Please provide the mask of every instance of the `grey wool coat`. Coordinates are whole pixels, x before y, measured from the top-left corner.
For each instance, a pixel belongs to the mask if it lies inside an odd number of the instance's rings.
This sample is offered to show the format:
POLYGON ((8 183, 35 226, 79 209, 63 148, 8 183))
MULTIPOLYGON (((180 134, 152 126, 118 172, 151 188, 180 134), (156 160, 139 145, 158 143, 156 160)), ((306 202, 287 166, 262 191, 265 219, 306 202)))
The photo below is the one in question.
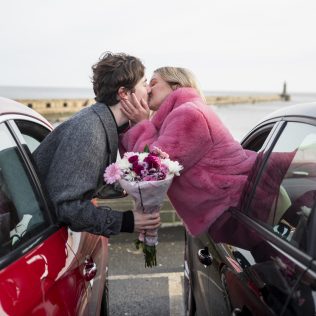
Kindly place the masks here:
POLYGON ((124 212, 112 210, 108 207, 96 207, 91 203, 91 199, 96 191, 103 183, 103 173, 110 160, 115 163, 118 146, 118 137, 117 126, 113 116, 108 107, 101 103, 97 103, 87 108, 82 110, 69 119, 58 126, 43 141, 33 154, 34 159, 42 182, 56 211, 59 222, 68 226, 75 231, 85 231, 95 234, 109 236, 124 231, 132 232, 134 228, 133 215, 131 211, 124 212))

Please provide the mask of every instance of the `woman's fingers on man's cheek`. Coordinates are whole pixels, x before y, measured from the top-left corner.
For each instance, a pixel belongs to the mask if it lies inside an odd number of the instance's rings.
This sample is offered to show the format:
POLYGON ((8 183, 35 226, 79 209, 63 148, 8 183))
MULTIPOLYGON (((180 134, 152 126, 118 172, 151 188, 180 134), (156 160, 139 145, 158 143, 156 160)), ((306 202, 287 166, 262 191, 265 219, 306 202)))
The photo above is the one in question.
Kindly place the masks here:
POLYGON ((127 109, 123 106, 122 105, 121 110, 122 112, 126 114, 127 113, 128 113, 127 109))
POLYGON ((130 106, 125 103, 123 105, 122 103, 122 108, 124 111, 129 113, 132 112, 130 106))
POLYGON ((133 106, 135 107, 139 107, 140 104, 134 92, 132 95, 133 106))

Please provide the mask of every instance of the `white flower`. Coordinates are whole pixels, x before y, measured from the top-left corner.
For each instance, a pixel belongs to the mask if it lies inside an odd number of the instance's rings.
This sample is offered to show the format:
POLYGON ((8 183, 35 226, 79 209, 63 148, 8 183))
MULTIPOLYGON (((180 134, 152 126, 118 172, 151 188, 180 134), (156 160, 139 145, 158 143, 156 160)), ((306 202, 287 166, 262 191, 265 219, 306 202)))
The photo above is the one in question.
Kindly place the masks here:
POLYGON ((137 156, 140 154, 136 152, 126 152, 123 157, 123 159, 126 158, 127 159, 133 156, 137 156))
POLYGON ((132 168, 132 164, 128 161, 128 159, 124 157, 124 158, 119 161, 117 161, 118 165, 119 165, 120 169, 124 171, 124 170, 128 170, 128 169, 132 168))
POLYGON ((140 153, 138 154, 139 160, 139 161, 143 162, 143 161, 148 155, 148 153, 146 152, 142 153, 140 153))
POLYGON ((170 175, 171 174, 175 174, 173 175, 179 176, 180 174, 180 172, 183 168, 183 166, 178 163, 180 162, 176 161, 172 161, 169 159, 164 159, 163 163, 168 167, 170 175))
POLYGON ((136 173, 132 171, 129 173, 124 175, 124 179, 128 181, 134 181, 135 177, 136 177, 136 173))

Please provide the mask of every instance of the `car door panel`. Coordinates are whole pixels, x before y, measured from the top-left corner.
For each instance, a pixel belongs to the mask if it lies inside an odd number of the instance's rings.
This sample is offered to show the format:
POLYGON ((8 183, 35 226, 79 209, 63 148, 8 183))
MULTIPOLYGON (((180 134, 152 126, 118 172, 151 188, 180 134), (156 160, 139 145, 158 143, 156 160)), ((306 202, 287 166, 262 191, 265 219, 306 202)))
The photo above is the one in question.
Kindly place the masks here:
POLYGON ((76 315, 82 313, 86 307, 86 292, 77 260, 65 242, 67 231, 65 228, 61 228, 51 235, 51 236, 8 266, 4 268, 0 271, 0 288, 1 314, 16 315, 76 315), (74 291, 69 291, 70 287, 74 291))
MULTIPOLYGON (((73 232, 69 228, 66 242, 76 257, 78 262, 77 267, 81 273, 82 281, 86 287, 89 305, 88 308, 90 314, 98 314, 100 309, 98 302, 101 301, 100 296, 102 295, 105 279, 107 265, 104 253, 107 248, 107 240, 105 237, 93 235, 88 233, 73 232)), ((13 122, 11 120, 11 125, 20 141, 25 149, 27 154, 32 162, 32 153, 49 132, 47 128, 34 122, 18 119, 13 122)))
MULTIPOLYGON (((297 264, 297 260, 290 255, 286 255, 274 246, 274 243, 269 242, 267 236, 258 231, 253 235, 253 227, 251 232, 247 231, 249 226, 241 224, 245 230, 244 234, 254 237, 249 244, 248 248, 243 250, 249 253, 253 260, 248 260, 246 265, 236 258, 235 259, 240 263, 241 271, 229 279, 236 282, 227 282, 228 291, 232 301, 233 308, 242 309, 246 307, 252 315, 264 315, 268 314, 275 315, 280 315, 286 311, 286 315, 299 315, 299 311, 305 308, 308 309, 304 304, 299 305, 302 301, 299 296, 294 294, 301 278, 304 274, 307 268, 306 266, 297 264), (299 306, 299 309, 295 307, 299 306)), ((231 244, 232 249, 235 249, 231 244)))
POLYGON ((80 233, 69 230, 67 243, 78 260, 78 267, 81 272, 81 275, 87 291, 88 307, 89 315, 99 315, 101 307, 99 303, 102 299, 101 299, 106 282, 107 266, 107 256, 103 255, 105 251, 107 254, 108 239, 102 236, 98 236, 85 232, 80 233))
POLYGON ((236 271, 230 269, 226 269, 225 274, 226 281, 227 285, 227 291, 230 298, 231 306, 232 310, 240 314, 249 315, 274 315, 268 312, 266 306, 260 299, 260 293, 255 285, 251 281, 251 279, 246 276, 242 273, 236 273, 236 271))
POLYGON ((230 315, 225 288, 219 272, 223 266, 222 258, 224 253, 220 253, 220 249, 210 240, 207 234, 203 234, 193 239, 191 238, 187 238, 188 242, 187 247, 189 247, 188 251, 192 258, 188 258, 190 269, 190 273, 192 280, 193 294, 195 302, 196 314, 199 315, 206 315, 210 313, 216 315, 230 315), (212 261, 210 265, 203 264, 199 259, 199 252, 203 250, 212 254, 212 261), (211 299, 205 299, 205 294, 210 293, 211 299))
MULTIPOLYGON (((239 212, 235 212, 238 225, 244 227, 242 233, 246 236, 243 240, 245 248, 249 251, 256 262, 244 268, 243 272, 252 285, 259 281, 257 289, 261 299, 266 305, 266 309, 271 309, 277 315, 314 315, 315 308, 311 303, 312 291, 303 281, 311 263, 311 258, 300 250, 306 251, 302 241, 296 242, 294 236, 298 235, 299 227, 298 223, 303 219, 306 224, 306 216, 301 215, 301 207, 297 207, 292 213, 296 215, 296 223, 289 220, 287 209, 291 209, 297 196, 303 195, 315 187, 314 180, 305 178, 310 175, 310 166, 316 162, 315 152, 310 150, 315 143, 315 129, 313 125, 297 123, 283 123, 278 137, 271 142, 269 149, 262 152, 259 164, 258 173, 254 175, 254 190, 246 207, 240 211, 251 216, 257 222, 251 220, 239 212), (289 189, 289 180, 291 180, 296 196, 289 189), (284 202, 284 191, 288 198, 285 207, 284 202), (292 223, 287 225, 281 222, 286 219, 292 223), (304 174, 303 180, 297 181, 304 174), (284 203, 279 203, 281 196, 284 203)), ((315 203, 314 194, 309 197, 309 204, 304 200, 304 207, 311 207, 315 203)), ((238 304, 245 304, 246 301, 241 300, 238 304)), ((260 311, 251 311, 255 314, 260 311)), ((235 245, 237 240, 232 240, 235 245)), ((302 233, 298 238, 302 239, 302 233)))
MULTIPOLYGON (((0 244, 0 314, 19 315, 98 315, 100 311, 100 305, 107 269, 107 238, 86 233, 75 233, 65 227, 59 227, 54 211, 46 197, 36 173, 36 168, 33 164, 32 153, 44 138, 49 134, 52 129, 51 125, 44 119, 38 119, 33 112, 26 116, 17 112, 1 116, 0 133, 0 244), (96 272, 94 276, 94 266, 87 262, 87 256, 96 264, 96 272)), ((25 108, 21 106, 21 111, 25 108)))
POLYGON ((5 237, 5 243, 1 239, 1 246, 6 245, 6 249, 2 247, 0 264, 2 264, 1 276, 2 288, 7 288, 7 292, 1 292, 2 296, 0 300, 2 304, 3 311, 15 315, 36 314, 40 315, 45 314, 57 315, 65 312, 70 315, 81 313, 87 310, 87 293, 84 280, 77 260, 66 241, 69 235, 66 228, 57 229, 55 216, 46 203, 38 180, 34 172, 29 155, 25 151, 23 138, 12 120, 6 124, 1 124, 0 128, 2 145, 0 153, 1 184, 0 191, 6 195, 6 201, 11 202, 5 204, 5 214, 9 214, 11 219, 16 217, 5 237), (30 218, 29 222, 24 220, 30 218))
MULTIPOLYGON (((272 126, 270 135, 264 130, 265 137, 261 137, 260 129, 254 132, 259 139, 252 139, 250 134, 245 143, 250 150, 253 144, 258 152, 258 157, 254 168, 240 208, 229 211, 209 229, 209 242, 200 243, 199 247, 210 247, 210 243, 221 249, 219 256, 221 263, 213 264, 209 268, 209 283, 214 282, 214 277, 210 270, 224 273, 224 286, 228 294, 230 307, 235 314, 248 315, 315 315, 315 290, 307 281, 313 284, 312 258, 304 252, 307 247, 299 249, 303 243, 287 240, 283 231, 282 221, 289 220, 289 209, 294 207, 296 198, 304 197, 302 205, 311 208, 315 200, 313 192, 309 193, 315 185, 313 172, 316 159, 313 151, 304 149, 313 148, 314 139, 314 127, 297 124, 291 124, 287 127, 287 122, 281 121, 272 126), (287 149, 288 144, 295 146, 295 142, 299 145, 295 150, 287 149), (289 141, 285 138, 287 134, 291 136, 289 141), (270 207, 273 212, 265 213, 270 207)), ((299 227, 289 227, 294 233, 299 231, 299 227)), ((292 212, 298 218, 300 207, 292 212)), ((213 311, 212 302, 209 302, 208 311, 213 311)), ((314 226, 311 231, 315 230, 314 226)))

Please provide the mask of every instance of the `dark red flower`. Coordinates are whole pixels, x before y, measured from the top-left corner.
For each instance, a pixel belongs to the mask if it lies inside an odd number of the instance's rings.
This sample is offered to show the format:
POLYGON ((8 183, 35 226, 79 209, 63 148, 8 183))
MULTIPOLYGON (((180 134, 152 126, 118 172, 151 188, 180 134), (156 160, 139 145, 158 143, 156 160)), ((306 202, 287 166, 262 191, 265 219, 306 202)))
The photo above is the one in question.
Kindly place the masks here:
POLYGON ((138 162, 138 156, 136 155, 129 157, 128 160, 131 164, 133 164, 137 162, 138 162))
POLYGON ((136 163, 133 164, 133 168, 131 169, 138 175, 136 176, 141 176, 141 173, 144 168, 144 167, 136 162, 136 163))
POLYGON ((148 165, 148 169, 159 169, 160 167, 160 161, 159 157, 158 157, 154 155, 149 154, 144 160, 148 165))

